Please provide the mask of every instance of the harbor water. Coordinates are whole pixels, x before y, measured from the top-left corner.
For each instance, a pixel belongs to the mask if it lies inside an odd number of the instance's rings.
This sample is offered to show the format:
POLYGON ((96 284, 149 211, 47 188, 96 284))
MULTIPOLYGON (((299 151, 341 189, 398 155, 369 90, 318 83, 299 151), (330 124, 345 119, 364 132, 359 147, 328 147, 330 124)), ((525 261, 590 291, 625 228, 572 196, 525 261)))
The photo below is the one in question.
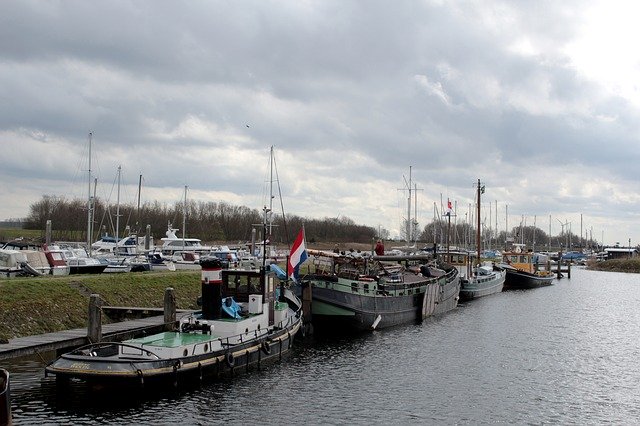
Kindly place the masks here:
POLYGON ((88 392, 78 389, 57 387, 53 378, 43 378, 44 359, 34 358, 4 364, 11 372, 13 424, 131 424, 144 425, 187 424, 411 424, 637 424, 640 420, 640 275, 591 271, 573 268, 571 279, 556 280, 553 286, 523 291, 507 291, 460 305, 455 311, 424 322, 362 335, 298 340, 288 359, 228 380, 176 389, 129 393, 95 389, 88 392))

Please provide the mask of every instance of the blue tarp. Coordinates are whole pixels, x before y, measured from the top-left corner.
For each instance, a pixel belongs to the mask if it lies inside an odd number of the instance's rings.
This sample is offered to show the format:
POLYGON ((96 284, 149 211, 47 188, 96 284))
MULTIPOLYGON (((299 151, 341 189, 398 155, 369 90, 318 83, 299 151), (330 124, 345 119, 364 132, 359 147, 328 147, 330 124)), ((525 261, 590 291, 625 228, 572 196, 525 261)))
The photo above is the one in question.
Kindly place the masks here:
POLYGON ((280 280, 285 280, 287 279, 286 272, 276 264, 272 264, 271 263, 270 268, 276 275, 280 280))
POLYGON ((238 304, 238 303, 234 301, 232 297, 227 297, 222 299, 222 308, 224 312, 232 318, 237 319, 241 319, 240 312, 242 308, 238 304))

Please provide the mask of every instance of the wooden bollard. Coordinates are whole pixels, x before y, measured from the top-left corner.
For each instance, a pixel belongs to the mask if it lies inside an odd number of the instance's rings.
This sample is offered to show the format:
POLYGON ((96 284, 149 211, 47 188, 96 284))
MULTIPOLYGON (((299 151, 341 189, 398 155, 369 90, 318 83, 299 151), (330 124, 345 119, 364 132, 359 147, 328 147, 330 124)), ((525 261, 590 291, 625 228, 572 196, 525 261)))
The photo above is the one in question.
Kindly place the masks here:
POLYGON ((302 293, 303 322, 303 336, 313 334, 312 317, 312 288, 311 283, 303 284, 302 293))
POLYGON ((88 328, 88 333, 87 337, 91 343, 96 343, 101 341, 102 335, 102 324, 101 320, 102 308, 102 300, 99 294, 91 294, 90 297, 88 315, 89 313, 88 328))
POLYGON ((175 329, 176 317, 176 302, 174 290, 171 286, 165 289, 164 300, 164 315, 165 331, 172 331, 175 329))

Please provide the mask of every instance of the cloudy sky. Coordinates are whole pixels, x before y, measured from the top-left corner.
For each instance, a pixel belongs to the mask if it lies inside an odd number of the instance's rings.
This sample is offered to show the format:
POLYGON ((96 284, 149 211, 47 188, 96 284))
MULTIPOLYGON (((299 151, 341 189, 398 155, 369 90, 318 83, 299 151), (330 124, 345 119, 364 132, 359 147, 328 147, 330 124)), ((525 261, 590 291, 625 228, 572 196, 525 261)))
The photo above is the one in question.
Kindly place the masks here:
MULTIPOLYGON (((410 170, 418 191, 418 217, 421 227, 431 221, 442 199, 455 201, 461 221, 474 197, 478 177, 486 187, 484 200, 492 205, 491 222, 495 228, 497 200, 498 228, 515 226, 523 220, 555 235, 561 232, 560 222, 605 243, 640 244, 640 52, 638 48, 640 7, 633 1, 436 1, 299 1, 1 1, 0 7, 0 219, 26 217, 30 205, 45 195, 87 198, 88 134, 92 131, 92 177, 98 180, 98 195, 116 202, 113 183, 118 165, 122 166, 121 201, 135 204, 139 174, 143 176, 142 201, 180 202, 187 184, 189 200, 224 201, 260 209, 264 203, 270 146, 274 147, 285 212, 307 217, 343 217, 397 234, 406 212, 406 192, 401 192, 410 170)), ((482 213, 489 221, 489 207, 482 213)))

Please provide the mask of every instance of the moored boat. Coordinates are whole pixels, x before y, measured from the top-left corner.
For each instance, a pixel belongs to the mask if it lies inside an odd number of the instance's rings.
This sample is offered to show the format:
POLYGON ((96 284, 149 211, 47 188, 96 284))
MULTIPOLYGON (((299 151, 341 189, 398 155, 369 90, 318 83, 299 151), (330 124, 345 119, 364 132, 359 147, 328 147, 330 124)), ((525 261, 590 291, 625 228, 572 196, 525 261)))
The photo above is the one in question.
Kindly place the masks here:
POLYGON ((502 292, 506 276, 506 271, 502 268, 488 264, 481 265, 477 264, 473 265, 476 257, 467 252, 461 251, 452 251, 441 255, 447 263, 453 265, 458 269, 460 276, 460 301, 466 301, 493 294, 502 292))
POLYGON ((496 267, 491 263, 487 265, 482 265, 481 213, 481 194, 484 193, 484 188, 478 178, 476 205, 477 209, 476 220, 476 254, 475 258, 467 251, 447 252, 445 262, 455 265, 458 269, 460 273, 461 288, 460 291, 460 301, 466 301, 501 292, 503 290, 506 273, 504 269, 496 267))
POLYGON ((6 369, 0 368, 0 425, 10 425, 12 422, 11 408, 10 385, 10 374, 6 369))
POLYGON ((524 252, 522 244, 515 244, 514 249, 503 253, 503 262, 498 266, 506 270, 505 288, 512 289, 525 289, 534 288, 552 285, 555 278, 554 273, 548 270, 541 270, 538 266, 534 259, 536 255, 532 252, 524 252))
POLYGON ((426 256, 384 256, 350 255, 308 250, 315 267, 315 272, 302 278, 302 286, 311 286, 312 302, 311 308, 314 328, 318 330, 342 330, 363 331, 386 328, 402 324, 418 322, 424 318, 444 313, 457 307, 460 287, 458 272, 455 267, 434 261, 425 264, 426 256))
POLYGON ((180 320, 177 329, 153 335, 120 342, 107 342, 88 345, 63 355, 45 367, 46 374, 52 374, 61 379, 73 378, 102 383, 114 382, 144 386, 150 382, 164 379, 174 383, 191 378, 198 380, 208 376, 216 377, 240 372, 268 361, 279 359, 290 350, 294 337, 301 325, 301 301, 282 283, 277 287, 275 275, 264 267, 258 270, 222 270, 219 260, 212 259, 202 263, 202 310, 180 320))

